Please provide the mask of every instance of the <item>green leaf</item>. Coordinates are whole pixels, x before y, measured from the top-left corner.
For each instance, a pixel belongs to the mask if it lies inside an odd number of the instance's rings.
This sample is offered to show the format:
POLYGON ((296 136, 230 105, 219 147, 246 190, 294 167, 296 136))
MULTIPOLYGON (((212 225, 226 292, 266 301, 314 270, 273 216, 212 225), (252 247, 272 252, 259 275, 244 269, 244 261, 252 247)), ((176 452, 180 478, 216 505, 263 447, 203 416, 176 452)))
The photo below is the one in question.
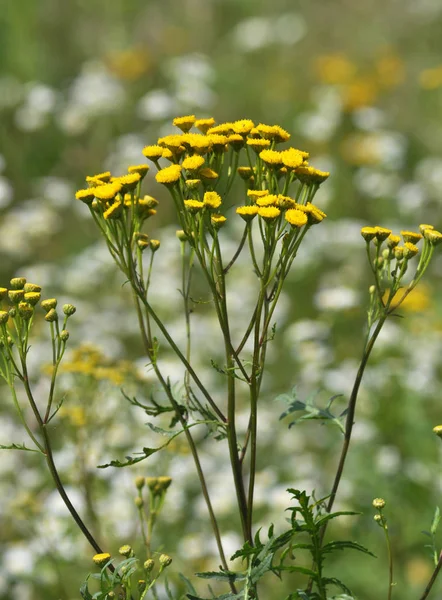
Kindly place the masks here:
POLYGON ((316 572, 309 568, 295 565, 291 565, 287 566, 280 566, 275 568, 280 571, 294 572, 298 572, 313 578, 316 582, 318 576, 316 572))
POLYGON ((83 600, 92 600, 92 596, 89 591, 88 588, 88 581, 86 578, 86 581, 81 585, 80 590, 81 598, 82 596, 83 600))
POLYGON ((16 444, 14 443, 10 445, 0 445, 0 450, 18 450, 32 452, 40 453, 44 454, 38 449, 35 449, 29 448, 23 444, 16 444))
POLYGON ((190 600, 244 600, 244 594, 241 592, 237 594, 230 593, 219 596, 206 599, 192 595, 193 594, 187 594, 187 598, 190 600))
POLYGON ((153 424, 149 422, 145 423, 150 429, 156 433, 157 433, 166 437, 171 437, 175 435, 179 435, 182 431, 176 431, 166 430, 153 424))
POLYGON ((194 587, 190 581, 184 574, 180 573, 179 574, 179 578, 184 582, 188 589, 192 594, 197 594, 197 593, 194 587))
POLYGON ((254 584, 267 572, 271 570, 272 566, 273 554, 268 554, 257 567, 253 568, 251 572, 250 577, 252 584, 254 584))
POLYGON ((336 511, 338 512, 328 514, 321 517, 316 521, 316 525, 321 526, 326 522, 337 517, 345 515, 350 516, 355 516, 363 514, 359 512, 349 511, 336 511))
POLYGON ((436 508, 430 530, 432 535, 435 535, 436 532, 440 521, 441 516, 439 507, 437 506, 436 508))
POLYGON ((289 408, 280 415, 279 419, 281 420, 287 416, 300 411, 307 413, 301 416, 289 423, 289 428, 304 420, 314 420, 329 421, 340 429, 343 434, 346 431, 342 421, 349 410, 345 409, 337 416, 330 411, 334 400, 343 396, 340 394, 334 395, 328 400, 325 408, 321 408, 315 405, 314 399, 317 393, 310 395, 305 402, 297 398, 296 386, 290 394, 284 394, 280 395, 275 399, 289 404, 289 408))
POLYGON ((332 552, 336 550, 353 549, 374 557, 377 557, 373 553, 363 546, 353 541, 334 541, 326 544, 322 547, 322 553, 332 552))

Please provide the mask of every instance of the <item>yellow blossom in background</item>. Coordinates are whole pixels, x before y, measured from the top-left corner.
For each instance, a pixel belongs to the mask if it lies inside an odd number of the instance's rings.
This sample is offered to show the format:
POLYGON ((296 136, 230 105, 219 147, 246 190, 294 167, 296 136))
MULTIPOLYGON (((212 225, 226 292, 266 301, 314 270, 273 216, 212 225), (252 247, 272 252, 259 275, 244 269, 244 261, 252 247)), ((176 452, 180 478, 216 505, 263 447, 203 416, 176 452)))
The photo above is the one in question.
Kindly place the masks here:
POLYGON ((404 247, 404 257, 405 259, 409 259, 417 255, 419 251, 418 247, 412 243, 410 242, 405 242, 404 247))
POLYGON ((214 134, 228 135, 232 133, 237 133, 234 129, 234 124, 230 122, 225 122, 227 123, 222 123, 214 126, 209 129, 206 133, 209 135, 214 134))
POLYGON ((111 171, 107 171, 102 173, 91 176, 86 176, 86 182, 89 183, 94 183, 98 180, 104 183, 108 183, 110 181, 111 177, 111 171))
POLYGON ((78 190, 75 195, 76 199, 80 200, 86 204, 91 204, 95 197, 94 188, 88 188, 86 189, 78 190))
POLYGON ((401 58, 396 54, 391 51, 378 59, 375 66, 378 82, 385 88, 391 88, 400 85, 405 79, 405 65, 401 58))
POLYGON ((282 152, 267 149, 260 152, 259 156, 266 164, 271 165, 281 165, 283 162, 282 152))
POLYGON ((417 243, 423 237, 421 233, 414 232, 408 231, 400 231, 401 235, 405 243, 406 242, 410 242, 413 244, 417 243))
POLYGON ((372 76, 366 76, 357 78, 341 90, 341 94, 344 110, 350 112, 364 107, 373 106, 377 101, 379 94, 379 87, 376 79, 372 76))
POLYGON ((134 47, 120 52, 111 54, 104 58, 110 72, 120 79, 130 81, 134 81, 139 79, 149 71, 151 64, 150 56, 146 49, 139 47, 134 47))
POLYGON ((419 76, 419 83, 422 88, 429 91, 437 89, 442 87, 442 65, 431 68, 427 68, 422 71, 419 76))
POLYGON ((309 166, 301 166, 296 168, 295 172, 297 177, 301 182, 309 184, 319 184, 325 181, 329 177, 330 173, 321 171, 313 167, 309 166))
POLYGON ((431 306, 432 302, 432 292, 430 287, 424 283, 421 282, 405 299, 401 305, 401 309, 402 309, 408 312, 424 312, 428 310, 431 306))
POLYGON ((254 149, 258 153, 263 149, 270 147, 271 143, 270 140, 266 139, 256 138, 249 138, 247 141, 247 145, 248 145, 254 149))
POLYGON ((141 179, 141 176, 139 172, 134 172, 113 179, 112 181, 121 184, 121 186, 127 190, 134 190, 141 179))
POLYGON ((353 78, 356 73, 357 69, 356 65, 342 53, 333 54, 320 56, 315 59, 315 64, 314 66, 317 77, 324 83, 333 85, 336 84, 344 84, 349 82, 353 78))
POLYGON ((275 206, 277 205, 278 201, 278 196, 271 194, 272 195, 268 194, 264 196, 256 199, 256 204, 258 207, 275 206))
POLYGON ((138 173, 142 179, 143 178, 144 178, 150 168, 149 165, 145 164, 142 164, 138 165, 129 166, 127 171, 131 174, 134 173, 138 173))
POLYGON ((121 202, 116 202, 110 206, 103 214, 104 219, 108 220, 109 219, 118 219, 122 212, 123 203, 121 202))
POLYGON ((211 215, 211 222, 213 226, 217 229, 218 229, 224 225, 226 221, 226 217, 222 215, 217 215, 219 214, 215 215, 211 215))
POLYGON ((392 232, 390 229, 385 228, 378 226, 375 227, 376 232, 375 236, 378 240, 382 242, 388 238, 392 232))
POLYGON ((248 190, 246 195, 256 201, 257 198, 261 198, 269 194, 268 190, 248 190))
POLYGON ((213 180, 218 178, 218 173, 216 173, 213 169, 209 168, 204 168, 200 170, 199 174, 201 178, 206 179, 213 180))
POLYGON ((308 153, 302 151, 294 148, 290 148, 281 152, 282 162, 286 167, 293 169, 300 167, 308 157, 308 153))
MULTIPOLYGON (((391 233, 387 239, 387 243, 388 247, 393 248, 395 248, 400 242, 400 236, 395 235, 391 233)), ((367 228, 370 229, 372 228, 367 228)))

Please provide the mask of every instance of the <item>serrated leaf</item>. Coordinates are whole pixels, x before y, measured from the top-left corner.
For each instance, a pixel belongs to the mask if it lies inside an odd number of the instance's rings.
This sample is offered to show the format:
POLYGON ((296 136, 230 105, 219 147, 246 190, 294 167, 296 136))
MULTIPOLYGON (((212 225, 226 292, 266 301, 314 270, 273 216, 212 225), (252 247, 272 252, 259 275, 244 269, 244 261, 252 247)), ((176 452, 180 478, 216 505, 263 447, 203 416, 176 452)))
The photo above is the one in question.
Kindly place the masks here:
POLYGON ((439 507, 437 505, 435 511, 435 512, 431 526, 430 530, 432 535, 435 535, 436 532, 440 521, 441 516, 439 507))
POLYGON ((295 565, 291 565, 285 566, 286 565, 278 567, 276 568, 281 571, 294 572, 298 572, 307 575, 312 578, 316 581, 317 579, 317 573, 311 569, 309 568, 295 565))
POLYGON ((343 434, 345 432, 345 428, 342 422, 343 417, 346 415, 348 408, 341 412, 339 416, 335 416, 330 410, 335 399, 342 396, 341 394, 334 395, 328 400, 325 408, 317 407, 314 400, 317 394, 312 394, 308 396, 305 402, 297 398, 296 389, 293 387, 292 395, 288 394, 279 395, 276 399, 289 404, 289 408, 280 415, 280 420, 295 412, 303 411, 307 412, 290 423, 289 424, 289 429, 301 421, 310 420, 316 420, 329 421, 340 429, 343 434))
POLYGON ((244 594, 242 593, 237 594, 229 593, 228 594, 224 594, 220 596, 209 598, 203 598, 195 596, 191 594, 187 594, 187 598, 190 600, 243 600, 244 598, 244 594))
POLYGON ((183 573, 179 573, 179 577, 185 584, 188 588, 189 591, 193 594, 197 594, 197 593, 194 587, 191 582, 183 573))
POLYGON ((334 577, 325 577, 321 580, 326 584, 331 584, 336 586, 340 588, 344 593, 350 595, 351 597, 352 593, 351 590, 341 581, 338 579, 334 577))
POLYGON ((43 453, 38 449, 29 448, 23 444, 18 444, 12 443, 14 444, 6 445, 0 445, 0 450, 19 450, 23 451, 32 452, 43 453))
POLYGON ((374 557, 377 557, 373 553, 363 546, 353 541, 347 541, 336 541, 330 542, 326 544, 322 547, 322 553, 332 552, 336 550, 353 549, 374 557))
POLYGON ((153 432, 157 433, 166 437, 171 437, 175 435, 177 435, 182 432, 180 431, 166 430, 153 424, 149 422, 145 423, 153 432))
POLYGON ((262 561, 258 566, 253 568, 251 572, 250 577, 252 584, 254 584, 267 572, 272 569, 271 568, 273 558, 273 554, 268 554, 262 561))

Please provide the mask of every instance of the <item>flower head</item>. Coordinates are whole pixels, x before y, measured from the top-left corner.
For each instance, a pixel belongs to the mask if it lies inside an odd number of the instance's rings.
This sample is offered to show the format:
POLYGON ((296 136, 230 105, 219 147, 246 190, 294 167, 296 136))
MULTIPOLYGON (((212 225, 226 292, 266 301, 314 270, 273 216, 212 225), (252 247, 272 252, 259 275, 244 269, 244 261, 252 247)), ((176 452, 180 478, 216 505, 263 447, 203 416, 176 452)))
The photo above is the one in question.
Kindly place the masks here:
POLYGON ((281 212, 279 209, 273 206, 269 206, 271 207, 264 207, 258 208, 258 215, 264 219, 266 221, 271 222, 275 220, 280 216, 281 212))
POLYGON ((238 120, 233 123, 233 130, 235 134, 248 135, 255 125, 250 119, 241 119, 243 120, 238 120))
POLYGON ((213 117, 209 117, 211 118, 198 119, 194 122, 195 127, 199 129, 203 134, 207 133, 208 130, 215 125, 215 120, 213 117))
POLYGON ((247 192, 247 196, 253 200, 255 201, 259 198, 261 198, 268 195, 269 194, 268 190, 248 190, 247 192))
POLYGON ((178 117, 173 119, 173 125, 177 126, 179 128, 184 132, 188 132, 192 127, 195 123, 196 119, 195 115, 187 115, 189 116, 178 117))
POLYGON ((282 165, 283 162, 282 153, 278 151, 266 149, 259 153, 259 156, 263 162, 270 166, 275 166, 282 165))
POLYGON ((434 246, 439 245, 442 241, 442 233, 436 230, 426 228, 428 229, 425 229, 423 234, 425 238, 430 244, 434 246))
POLYGON ((310 166, 301 166, 296 169, 296 175, 299 180, 303 183, 310 184, 320 184, 328 178, 330 174, 329 172, 324 172, 310 166))
POLYGON ((130 174, 134 173, 138 173, 142 179, 143 178, 144 178, 150 168, 148 164, 142 164, 138 165, 133 165, 128 167, 128 171, 130 174))
POLYGON ((384 508, 386 504, 385 500, 381 498, 375 498, 372 502, 373 507, 379 510, 384 508))
POLYGON ((247 145, 248 145, 253 148, 254 151, 258 153, 262 151, 263 149, 268 148, 271 144, 270 140, 259 138, 248 138, 247 141, 247 145))
MULTIPOLYGON (((299 150, 295 148, 287 148, 289 149, 281 151, 282 163, 285 167, 292 169, 298 169, 305 161, 309 156, 306 152, 299 150)), ((296 170, 296 174, 298 174, 298 170, 296 170)))
POLYGON ((403 237, 404 242, 411 242, 412 244, 416 244, 423 237, 421 233, 414 232, 408 231, 401 231, 402 239, 403 237))
POLYGON ((196 213, 202 210, 205 206, 204 202, 192 199, 188 199, 190 200, 185 200, 184 203, 185 207, 192 213, 196 213))
POLYGON ((92 559, 95 564, 99 566, 103 566, 104 565, 110 560, 111 556, 109 553, 98 553, 100 554, 95 554, 92 559))
POLYGON ((77 191, 75 195, 76 199, 81 201, 85 203, 86 204, 91 204, 95 197, 94 191, 95 189, 93 186, 92 188, 82 189, 77 191))
POLYGON ((295 208, 287 210, 285 214, 285 218, 289 224, 293 227, 299 228, 303 226, 308 223, 308 218, 306 214, 300 210, 295 208))
POLYGON ((236 209, 236 213, 240 215, 243 219, 243 220, 247 222, 252 220, 258 213, 259 207, 255 205, 250 205, 252 206, 245 206, 239 207, 236 209))
POLYGON ((361 234, 363 238, 364 238, 366 242, 369 242, 375 238, 377 232, 376 227, 363 227, 361 230, 361 234))
POLYGON ((163 155, 164 150, 161 146, 157 145, 151 145, 143 148, 142 152, 145 157, 155 162, 159 160, 163 155))
POLYGON ((213 214, 215 215, 211 215, 211 224, 215 227, 213 228, 218 229, 220 228, 224 225, 226 221, 226 217, 222 215, 218 214, 213 214))
POLYGON ((166 185, 174 185, 180 179, 182 167, 179 165, 174 164, 161 170, 157 173, 155 177, 157 182, 166 185))
POLYGON ((141 179, 141 176, 139 172, 133 172, 116 178, 112 181, 121 184, 122 189, 130 191, 135 189, 141 179))
POLYGON ((203 199, 203 203, 210 208, 215 209, 219 208, 221 204, 221 199, 220 195, 216 192, 212 191, 207 191, 209 192, 205 192, 203 199))
POLYGON ((117 181, 109 183, 99 186, 93 188, 95 197, 101 200, 112 200, 122 189, 122 184, 117 181))
POLYGON ((211 180, 217 179, 220 176, 213 169, 209 168, 204 168, 200 170, 199 174, 201 178, 211 180))
POLYGON ((197 171, 205 163, 205 159, 200 155, 199 154, 195 154, 195 155, 185 158, 182 163, 182 168, 183 168, 190 171, 197 171))
POLYGON ((418 247, 412 243, 410 242, 405 242, 404 247, 404 257, 405 259, 409 259, 417 255, 419 251, 418 247))

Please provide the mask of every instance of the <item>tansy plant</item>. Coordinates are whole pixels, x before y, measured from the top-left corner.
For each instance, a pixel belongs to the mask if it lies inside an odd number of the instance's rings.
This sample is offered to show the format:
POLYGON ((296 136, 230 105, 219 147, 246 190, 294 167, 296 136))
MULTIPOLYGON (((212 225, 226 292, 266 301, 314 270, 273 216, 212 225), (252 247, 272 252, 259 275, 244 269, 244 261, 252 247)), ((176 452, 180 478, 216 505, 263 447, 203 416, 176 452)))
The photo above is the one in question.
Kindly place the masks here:
MULTIPOLYGON (((144 148, 143 153, 149 163, 130 166, 127 173, 117 177, 108 172, 86 177, 87 187, 76 192, 76 198, 86 205, 125 281, 130 285, 144 351, 166 398, 161 404, 152 397, 148 405, 129 399, 153 418, 172 413, 172 430, 163 430, 151 423, 150 428, 167 436, 164 448, 175 436, 184 435, 191 453, 219 554, 220 570, 198 574, 201 578, 223 581, 227 588, 218 599, 259 599, 260 579, 269 574, 303 573, 306 578, 304 589, 294 590, 289 598, 326 600, 337 588, 336 598, 351 598, 351 592, 339 579, 325 574, 323 561, 332 552, 346 548, 369 552, 354 542, 325 540, 328 522, 344 513, 332 511, 349 450, 359 388, 370 353, 384 324, 421 280, 442 237, 431 225, 420 225, 421 233, 401 231, 402 239, 383 227, 364 227, 362 231, 374 280, 370 292, 367 334, 359 367, 346 410, 337 416, 332 413, 332 398, 325 410, 298 399, 294 392, 283 396, 289 405, 284 415, 305 411, 298 420, 319 419, 336 423, 345 437, 331 494, 319 501, 298 489, 289 489, 295 502, 289 528, 277 536, 271 525, 266 535, 255 529, 255 476, 259 448, 258 425, 260 396, 269 344, 277 333, 272 318, 301 243, 327 216, 314 202, 316 193, 329 174, 309 165, 309 153, 289 145, 290 134, 277 125, 256 124, 247 119, 217 125, 213 118, 199 119, 189 116, 174 119, 177 131, 144 148), (154 168, 156 182, 168 190, 179 227, 177 234, 182 270, 181 297, 187 341, 182 348, 174 339, 152 297, 152 275, 161 241, 150 238, 149 223, 160 207, 159 202, 142 188, 148 169, 154 168), (243 569, 231 571, 223 548, 222 533, 211 500, 193 429, 202 427, 217 443, 226 444, 243 544, 232 558, 241 558, 243 569), (223 341, 223 365, 211 360, 224 392, 220 402, 195 368, 193 359, 192 314, 198 307, 192 296, 195 274, 204 280, 223 341), (231 275, 240 256, 245 254, 256 279, 256 298, 250 314, 241 314, 242 330, 233 330, 229 295, 231 275), (182 389, 176 386, 161 363, 160 337, 185 367, 182 389), (223 248, 223 233, 235 219, 242 226, 235 250, 228 256, 223 248), (249 415, 246 435, 240 436, 236 425, 240 399, 246 395, 249 415), (294 551, 306 551, 312 558, 311 568, 298 565, 294 551)), ((48 427, 58 408, 53 408, 57 371, 67 343, 66 319, 75 311, 68 304, 60 327, 55 300, 42 302, 51 331, 53 354, 50 394, 45 408, 33 397, 26 367, 29 335, 41 289, 18 277, 0 295, 12 305, 0 312, 2 376, 10 387, 16 407, 36 450, 44 455, 56 485, 76 521, 97 553, 93 558, 100 570, 99 589, 93 596, 86 582, 82 589, 83 598, 134 598, 157 597, 155 582, 171 559, 157 556, 152 548, 152 530, 162 508, 169 478, 137 479, 138 495, 136 501, 146 561, 137 558, 129 546, 123 546, 125 560, 118 565, 98 545, 66 496, 52 457, 48 427), (18 401, 16 387, 23 385, 37 426, 30 426, 18 401), (149 490, 148 506, 142 491, 149 490)), ((122 461, 116 458, 103 467, 123 467, 141 462, 160 449, 147 447, 122 461)), ((190 582, 187 599, 201 600, 190 582)))

